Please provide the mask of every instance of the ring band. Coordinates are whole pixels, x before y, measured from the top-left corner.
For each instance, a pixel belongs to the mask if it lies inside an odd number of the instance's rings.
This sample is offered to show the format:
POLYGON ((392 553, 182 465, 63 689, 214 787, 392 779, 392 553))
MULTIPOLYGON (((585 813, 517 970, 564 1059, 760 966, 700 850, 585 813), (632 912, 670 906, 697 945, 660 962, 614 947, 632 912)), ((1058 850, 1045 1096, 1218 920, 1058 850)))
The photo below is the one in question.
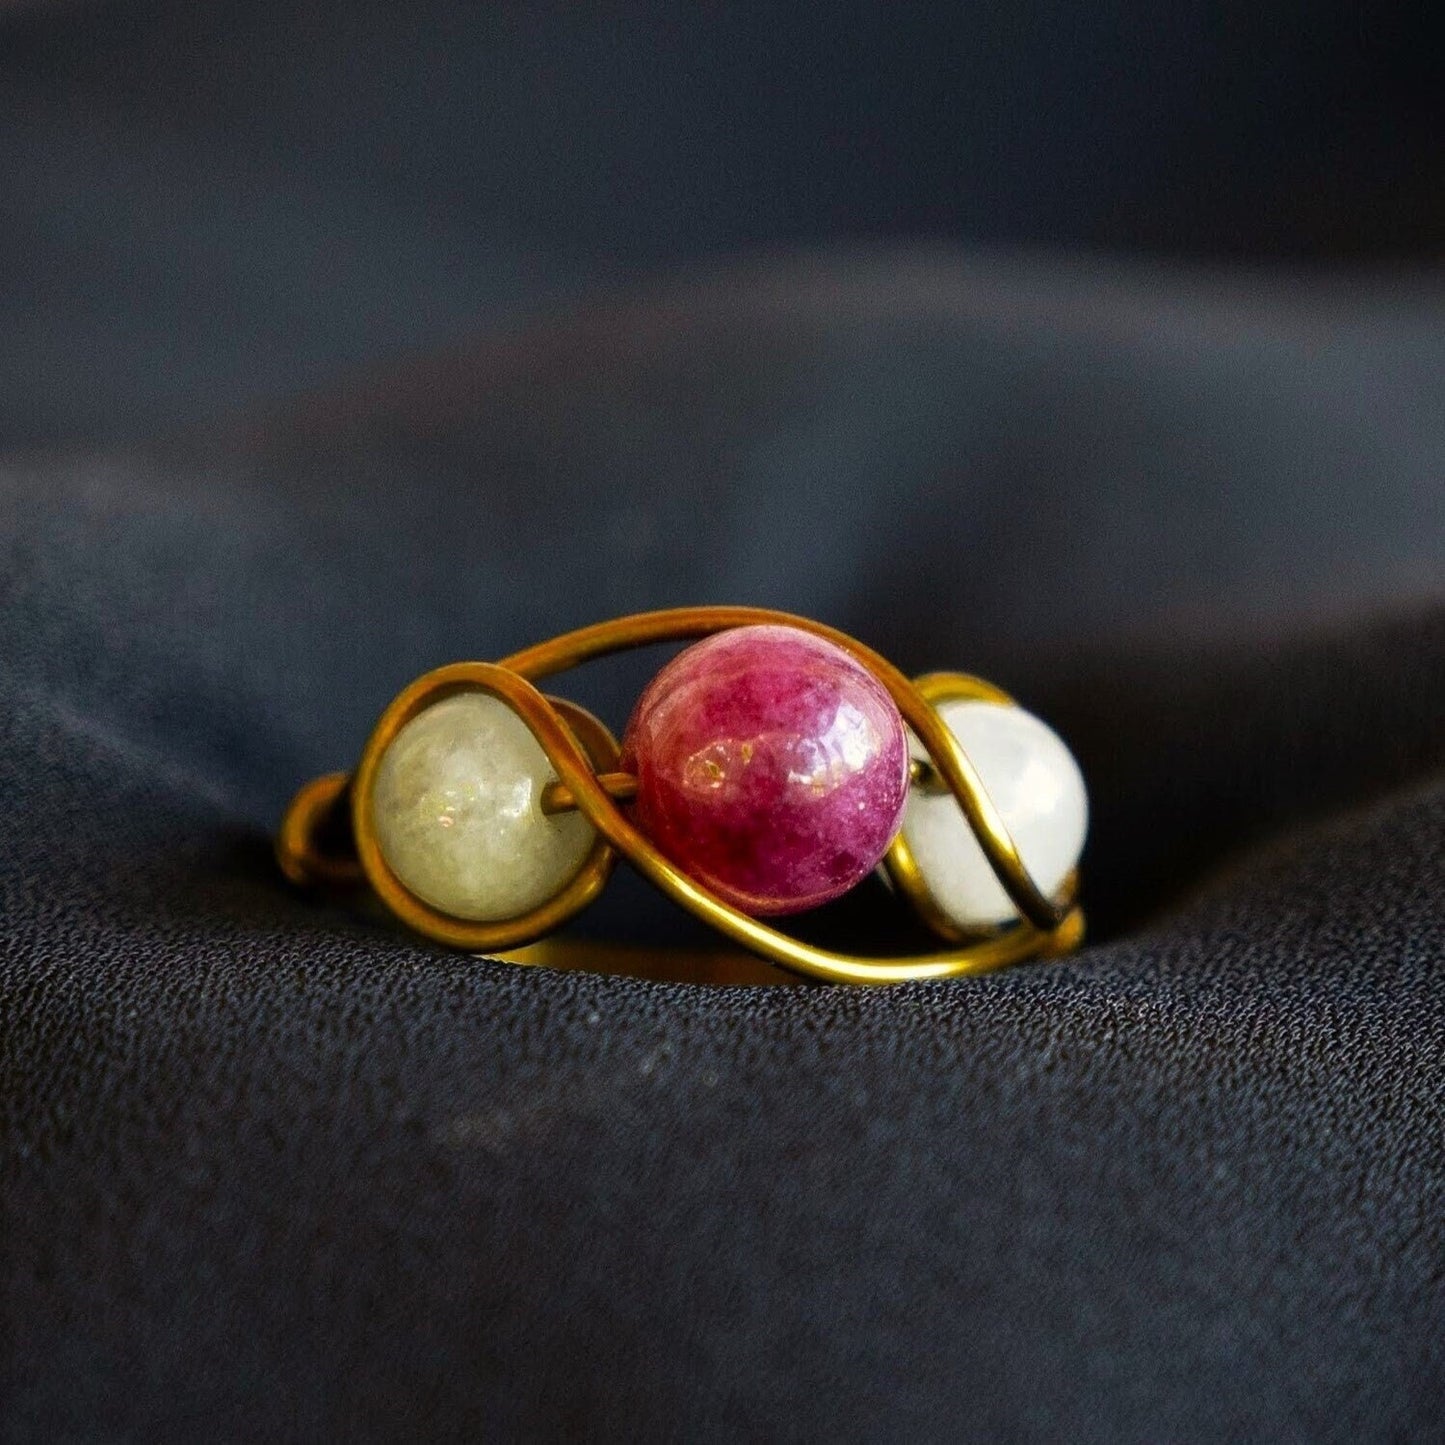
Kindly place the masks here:
MULTIPOLYGON (((304 785, 288 807, 275 844, 278 862, 289 880, 304 887, 369 887, 399 920, 436 943, 488 954, 533 942, 565 923, 601 893, 619 854, 677 903, 741 946, 795 973, 826 982, 878 984, 978 974, 1031 958, 1058 955, 1078 946, 1083 934, 1076 868, 1068 863, 1058 886, 1045 890, 1031 873, 1005 816, 944 712, 954 705, 982 704, 993 725, 1016 729, 1023 719, 1048 734, 1073 768, 1061 743, 999 688, 962 673, 932 673, 912 682, 883 657, 840 631, 792 614, 751 607, 709 606, 640 613, 569 632, 494 663, 460 662, 431 671, 402 690, 380 717, 351 776, 334 772, 304 785), (571 702, 542 693, 536 684, 591 659, 651 644, 694 641, 645 693, 641 708, 672 669, 730 633, 733 658, 748 657, 748 670, 723 679, 700 659, 691 672, 721 708, 778 706, 758 680, 788 646, 806 659, 825 650, 842 686, 872 690, 832 709, 853 728, 813 772, 792 761, 769 777, 793 797, 832 806, 897 766, 890 737, 868 751, 881 732, 865 715, 872 696, 885 699, 911 735, 898 807, 933 806, 963 820, 1013 917, 972 922, 945 907, 937 863, 925 866, 919 854, 930 834, 893 826, 881 861, 889 881, 947 946, 936 951, 889 958, 854 956, 802 942, 743 909, 720 875, 701 875, 675 847, 660 847, 664 809, 656 805, 650 834, 639 823, 655 790, 644 755, 623 759, 635 729, 631 724, 622 748, 601 721, 571 702), (410 841, 418 789, 433 800, 425 769, 447 769, 448 805, 422 808, 436 846, 455 850, 478 814, 455 805, 457 769, 476 765, 466 728, 498 727, 483 761, 490 769, 514 747, 541 749, 531 778, 519 776, 496 826, 514 829, 535 869, 535 846, 571 849, 566 880, 509 916, 478 916, 418 882, 432 863, 410 841), (451 703, 456 719, 443 719, 441 703, 451 703), (559 844, 550 829, 569 833, 559 844)), ((763 776, 767 760, 745 739, 741 753, 692 748, 681 767, 700 768, 706 806, 724 806, 735 776, 763 776)), ((654 710, 676 734, 694 719, 678 715, 686 689, 663 685, 654 710)), ((796 854, 810 839, 768 817, 752 820, 796 854)), ((711 815, 688 821, 693 839, 705 837, 711 815)), ((810 739, 785 738, 790 760, 810 739)), ((859 827, 873 818, 858 792, 859 827)), ((811 673, 803 684, 811 697, 820 687, 811 673)))

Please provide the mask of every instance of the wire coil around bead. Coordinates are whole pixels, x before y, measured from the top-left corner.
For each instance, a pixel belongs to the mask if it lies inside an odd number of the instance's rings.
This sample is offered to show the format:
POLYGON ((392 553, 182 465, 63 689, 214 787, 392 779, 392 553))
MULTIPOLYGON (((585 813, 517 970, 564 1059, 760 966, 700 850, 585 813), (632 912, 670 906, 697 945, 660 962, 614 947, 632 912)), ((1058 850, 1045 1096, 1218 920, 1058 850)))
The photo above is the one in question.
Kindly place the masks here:
POLYGON ((1075 901, 1077 878, 1072 874, 1057 899, 1039 890, 975 768, 936 710, 935 703, 957 696, 1013 704, 1001 689, 962 674, 931 674, 915 683, 870 648, 834 628, 785 612, 749 607, 714 606, 669 609, 623 617, 567 633, 493 663, 461 662, 440 668, 414 681, 387 706, 368 740, 354 775, 330 774, 305 786, 292 802, 278 835, 276 856, 293 883, 348 886, 364 880, 401 921, 433 941, 479 953, 510 949, 545 936, 575 915, 602 891, 619 854, 678 904, 743 947, 795 973, 825 982, 878 984, 979 974, 1032 958, 1068 952, 1082 940, 1083 916, 1075 901), (825 638, 851 655, 883 685, 928 754, 931 779, 956 799, 995 874, 1021 915, 1017 922, 986 936, 967 939, 936 908, 899 832, 885 861, 889 876, 930 927, 952 945, 940 951, 888 958, 854 956, 805 943, 737 910, 665 858, 617 805, 627 790, 615 739, 600 721, 574 703, 542 693, 536 683, 594 658, 648 645, 689 640, 756 623, 788 626, 825 638), (411 893, 391 869, 378 844, 370 804, 379 761, 402 726, 441 698, 468 689, 490 694, 512 710, 529 730, 559 777, 549 790, 548 812, 573 806, 590 821, 598 836, 579 870, 555 896, 525 914, 497 922, 464 921, 444 913, 411 893), (348 801, 353 855, 336 836, 336 811, 348 801))

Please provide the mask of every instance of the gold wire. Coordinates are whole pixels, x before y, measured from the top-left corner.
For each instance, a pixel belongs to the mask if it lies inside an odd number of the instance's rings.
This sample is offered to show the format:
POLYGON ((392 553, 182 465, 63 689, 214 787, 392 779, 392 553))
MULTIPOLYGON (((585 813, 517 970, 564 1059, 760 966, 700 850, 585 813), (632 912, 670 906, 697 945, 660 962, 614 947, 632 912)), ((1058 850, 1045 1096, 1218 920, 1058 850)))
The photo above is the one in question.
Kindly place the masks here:
POLYGON ((332 812, 343 800, 350 780, 347 774, 338 772, 321 776, 304 785, 291 801, 278 832, 275 848, 276 859, 284 875, 294 884, 305 887, 345 888, 365 883, 365 875, 355 855, 340 855, 319 845, 318 834, 332 812))
MULTIPOLYGON (((543 814, 552 815, 576 810, 578 805, 570 790, 563 782, 555 781, 544 786, 539 799, 540 810, 543 814)), ((629 801, 637 795, 638 779, 633 773, 620 772, 598 774, 598 782, 614 801, 629 801)))
MULTIPOLYGON (((461 662, 438 669, 414 681, 387 708, 369 738, 349 787, 356 858, 375 892, 404 923, 436 941, 482 953, 517 948, 553 930, 598 895, 619 852, 664 893, 743 947, 799 974, 834 983, 886 983, 977 974, 1035 957, 1067 952, 1082 939, 1083 918, 1069 890, 1054 900, 1038 889, 975 769, 923 691, 930 679, 914 684, 880 655, 838 630, 789 613, 750 607, 715 606, 671 609, 628 616, 576 630, 492 663, 461 662), (543 696, 534 683, 584 662, 626 649, 699 637, 756 623, 791 626, 830 640, 861 662, 884 686, 927 752, 931 772, 957 799, 1001 883, 1020 911, 1021 921, 1003 931, 940 951, 889 959, 865 958, 812 946, 739 912, 667 860, 616 806, 629 787, 617 770, 617 744, 600 722, 573 704, 543 696), (547 794, 551 810, 574 807, 586 816, 599 835, 591 853, 560 894, 522 917, 495 923, 458 920, 436 910, 405 888, 380 854, 370 805, 376 772, 387 746, 411 718, 449 693, 471 689, 497 696, 530 728, 559 777, 547 794)), ((304 841, 320 816, 328 788, 333 804, 347 785, 331 775, 302 789, 283 823, 277 851, 289 878, 327 882, 324 871, 311 868, 304 841)), ((940 911, 921 902, 927 891, 905 851, 890 850, 889 874, 928 922, 937 926, 940 911)), ((950 674, 994 701, 1012 702, 1006 695, 979 680, 950 674)))
MULTIPOLYGON (((947 940, 961 943, 998 931, 992 928, 971 933, 954 922, 934 897, 907 841, 905 830, 900 827, 884 857, 884 867, 889 879, 934 933, 947 940)), ((959 700, 988 702, 1004 706, 1017 706, 1016 701, 1001 688, 974 675, 951 672, 934 672, 915 679, 914 686, 925 701, 935 708, 942 702, 959 700)), ((947 792, 930 766, 927 778, 918 780, 926 786, 933 781, 933 791, 947 792)), ((1066 884, 1066 896, 1072 896, 1074 888, 1066 884)))

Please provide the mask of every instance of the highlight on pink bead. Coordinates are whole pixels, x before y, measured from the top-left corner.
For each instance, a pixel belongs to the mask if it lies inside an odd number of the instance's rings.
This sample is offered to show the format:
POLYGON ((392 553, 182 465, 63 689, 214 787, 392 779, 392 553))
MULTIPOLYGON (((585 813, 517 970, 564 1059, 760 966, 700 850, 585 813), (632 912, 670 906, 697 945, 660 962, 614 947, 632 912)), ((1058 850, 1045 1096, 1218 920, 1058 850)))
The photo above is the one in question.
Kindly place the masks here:
POLYGON ((850 890, 878 864, 900 826, 908 794, 909 760, 904 723, 892 699, 870 672, 836 644, 797 628, 763 623, 720 632, 686 649, 663 668, 644 691, 629 720, 622 744, 622 767, 638 777, 634 820, 665 857, 732 905, 753 916, 786 915, 818 906, 850 890))

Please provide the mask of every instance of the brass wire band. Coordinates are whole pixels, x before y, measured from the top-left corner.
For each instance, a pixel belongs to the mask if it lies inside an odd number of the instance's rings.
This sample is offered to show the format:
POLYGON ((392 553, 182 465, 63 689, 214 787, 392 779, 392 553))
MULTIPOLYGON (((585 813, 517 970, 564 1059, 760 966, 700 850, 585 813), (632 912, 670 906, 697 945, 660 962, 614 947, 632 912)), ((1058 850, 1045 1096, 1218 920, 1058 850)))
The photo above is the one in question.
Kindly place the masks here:
MULTIPOLYGON (((689 877, 660 854, 612 801, 579 743, 547 699, 524 677, 502 664, 460 663, 436 670, 411 685, 387 714, 414 713, 416 701, 470 687, 499 698, 523 720, 599 835, 666 894, 736 942, 792 970, 831 983, 884 984, 986 972, 1043 952, 1065 951, 1082 935, 1082 916, 1072 909, 1051 937, 1025 925, 962 948, 889 960, 867 960, 806 944, 741 913, 689 877)), ((467 933, 466 926, 436 929, 425 924, 440 917, 403 889, 382 858, 369 817, 369 794, 385 743, 397 728, 394 716, 390 726, 373 735, 358 769, 353 790, 354 820, 359 857, 374 887, 399 916, 442 941, 457 941, 467 933)), ((531 937, 555 925, 556 919, 541 920, 546 904, 526 919, 531 937)))
MULTIPOLYGON (((1013 700, 990 684, 958 674, 933 674, 916 686, 882 657, 839 631, 788 613, 749 607, 703 607, 639 614, 577 630, 515 654, 499 663, 455 663, 424 675, 396 696, 372 731, 352 779, 335 773, 306 784, 292 802, 277 839, 277 855, 287 876, 300 883, 353 883, 360 872, 399 919, 434 940, 475 951, 498 951, 534 941, 567 920, 598 895, 620 851, 661 890, 742 946, 802 975, 830 982, 877 984, 982 973, 1036 956, 1067 952, 1083 938, 1083 915, 1073 903, 1075 881, 1071 876, 1059 901, 1047 899, 1036 887, 973 767, 932 706, 927 690, 1008 703, 1013 700), (615 651, 763 623, 794 627, 832 641, 869 668, 890 694, 929 755, 929 766, 916 762, 909 770, 920 786, 946 788, 958 801, 994 871, 1025 919, 993 935, 942 951, 889 959, 858 958, 805 944, 735 910, 669 863, 619 810, 614 799, 635 792, 635 779, 617 771, 618 746, 604 725, 575 703, 542 695, 532 682, 615 651), (559 775, 550 788, 553 808, 577 808, 599 834, 581 868, 558 895, 522 917, 492 922, 458 919, 439 912, 405 888, 381 855, 370 815, 376 770, 387 747, 409 720, 441 697, 462 690, 480 690, 500 699, 527 725, 559 775), (335 835, 324 848, 321 832, 337 833, 334 816, 348 804, 356 862, 337 852, 335 835)), ((910 878, 896 847, 887 860, 888 869, 928 922, 938 923, 920 879, 910 878)), ((956 930, 938 928, 945 938, 959 939, 956 930)))
POLYGON ((631 615, 585 627, 515 653, 496 664, 534 682, 610 653, 663 642, 697 638, 741 626, 764 624, 790 626, 827 639, 857 659, 882 683, 929 754, 930 761, 961 806, 989 862, 1013 903, 1030 923, 1045 933, 1058 927, 1069 913, 1068 905, 1054 902, 1035 885, 1003 820, 958 741, 912 681, 879 654, 840 631, 807 618, 775 610, 741 606, 710 606, 668 609, 631 615))
MULTIPOLYGON (((953 942, 966 942, 971 935, 949 916, 936 899, 913 854, 904 829, 899 828, 884 857, 884 866, 890 880, 934 933, 953 942)), ((914 684, 926 701, 935 708, 948 701, 981 701, 1004 706, 1017 706, 1015 700, 1001 688, 976 676, 951 672, 934 672, 915 679, 914 684)), ((1077 876, 1072 874, 1065 882, 1062 895, 1071 899, 1077 891, 1077 876)), ((940 782, 930 766, 924 765, 936 785, 940 782)), ((947 793, 947 788, 936 786, 928 791, 947 793)))
POLYGON ((349 822, 349 810, 345 806, 350 779, 346 773, 325 774, 304 785, 289 804, 276 838, 275 857, 285 877, 295 885, 307 887, 351 888, 366 882, 365 874, 355 853, 349 822), (336 849, 322 846, 322 836, 328 831, 336 834, 338 817, 345 822, 345 833, 336 849))
MULTIPOLYGON (((554 815, 576 810, 578 805, 570 789, 559 780, 544 785, 539 800, 540 809, 543 814, 554 815)), ((637 794, 638 780, 634 774, 618 771, 598 775, 599 783, 614 801, 629 801, 637 794)))

